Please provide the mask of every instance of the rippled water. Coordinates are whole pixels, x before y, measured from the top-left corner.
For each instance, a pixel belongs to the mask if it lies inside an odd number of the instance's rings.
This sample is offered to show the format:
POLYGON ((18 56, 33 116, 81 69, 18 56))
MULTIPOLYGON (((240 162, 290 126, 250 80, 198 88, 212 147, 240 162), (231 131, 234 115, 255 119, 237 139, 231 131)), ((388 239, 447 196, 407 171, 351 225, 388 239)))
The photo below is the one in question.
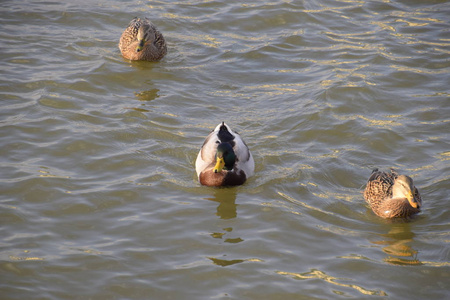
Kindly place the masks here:
POLYGON ((446 1, 234 1, 3 1, 0 6, 1 34, 1 280, 1 299, 344 299, 351 298, 440 299, 450 298, 450 215, 447 201, 450 184, 449 31, 450 4, 446 1), (256 160, 256 174, 245 185, 234 188, 209 188, 198 185, 193 163, 207 133, 224 120, 246 140, 256 160), (424 211, 410 222, 388 222, 377 217, 366 207, 361 193, 365 183, 373 167, 395 168, 412 176, 423 197, 424 211), (122 58, 116 45, 123 30, 133 16, 148 16, 165 35, 170 53, 159 63, 130 62, 122 58))

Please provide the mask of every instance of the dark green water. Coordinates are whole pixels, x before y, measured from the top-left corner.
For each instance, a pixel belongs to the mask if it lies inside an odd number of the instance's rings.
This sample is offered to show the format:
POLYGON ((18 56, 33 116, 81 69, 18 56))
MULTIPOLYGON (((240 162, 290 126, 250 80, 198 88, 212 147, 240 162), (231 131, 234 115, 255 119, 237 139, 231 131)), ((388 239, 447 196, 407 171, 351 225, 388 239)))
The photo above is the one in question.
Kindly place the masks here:
POLYGON ((450 214, 448 207, 450 180, 450 36, 449 32, 450 6, 449 1, 219 1, 3 1, 0 5, 1 92, 0 133, 1 142, 0 179, 1 194, 0 299, 415 299, 445 299, 450 297, 450 214), (255 175, 244 186, 218 189, 199 186, 193 163, 206 135, 222 120, 239 132, 250 148, 256 161, 255 175), (411 176, 422 194, 424 210, 410 222, 390 222, 376 217, 365 204, 361 192, 374 167, 394 168, 411 176), (129 62, 121 57, 117 45, 122 32, 133 16, 150 17, 168 41, 168 55, 159 63, 129 62))

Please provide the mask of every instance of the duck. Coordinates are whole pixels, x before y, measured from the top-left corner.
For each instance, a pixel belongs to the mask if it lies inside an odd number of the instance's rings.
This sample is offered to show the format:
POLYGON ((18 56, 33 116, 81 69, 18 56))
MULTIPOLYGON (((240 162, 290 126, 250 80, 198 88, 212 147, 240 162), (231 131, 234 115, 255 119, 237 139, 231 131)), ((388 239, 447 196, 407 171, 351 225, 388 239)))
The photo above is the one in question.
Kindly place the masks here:
POLYGON ((147 18, 143 19, 135 17, 129 24, 122 34, 118 46, 123 57, 130 60, 155 61, 161 60, 167 54, 167 46, 164 37, 154 24, 147 18))
POLYGON ((199 181, 202 185, 215 187, 224 186, 235 186, 244 184, 248 178, 254 175, 254 171, 255 165, 253 157, 247 145, 238 133, 234 131, 223 121, 207 136, 198 154, 195 164, 196 171, 199 181))
POLYGON ((413 179, 406 175, 399 175, 395 170, 391 169, 390 172, 385 172, 374 169, 367 183, 364 193, 364 198, 374 213, 378 216, 386 219, 397 218, 406 218, 421 212, 422 200, 419 191, 414 185, 413 179))

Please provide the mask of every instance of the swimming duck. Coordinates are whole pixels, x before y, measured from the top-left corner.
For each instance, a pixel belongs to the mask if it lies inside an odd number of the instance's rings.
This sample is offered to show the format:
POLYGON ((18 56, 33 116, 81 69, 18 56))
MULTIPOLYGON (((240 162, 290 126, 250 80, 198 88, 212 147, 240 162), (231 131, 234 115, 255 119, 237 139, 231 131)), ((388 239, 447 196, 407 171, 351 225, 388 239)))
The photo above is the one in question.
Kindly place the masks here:
POLYGON ((134 60, 157 61, 163 58, 167 52, 167 48, 165 40, 162 34, 158 30, 155 25, 150 22, 147 18, 143 19, 135 17, 129 24, 121 36, 118 46, 123 56, 127 59, 134 60))
POLYGON ((422 205, 421 197, 419 191, 415 186, 411 177, 404 175, 399 175, 396 171, 391 169, 391 173, 384 172, 374 169, 367 183, 367 185, 364 191, 364 198, 375 214, 383 218, 387 218, 408 217, 419 212, 422 205))
POLYGON ((233 132, 228 125, 222 122, 207 136, 203 145, 198 154, 195 165, 199 181, 202 185, 211 186, 225 186, 242 185, 248 178, 254 174, 254 160, 250 151, 245 143, 237 132, 233 132))

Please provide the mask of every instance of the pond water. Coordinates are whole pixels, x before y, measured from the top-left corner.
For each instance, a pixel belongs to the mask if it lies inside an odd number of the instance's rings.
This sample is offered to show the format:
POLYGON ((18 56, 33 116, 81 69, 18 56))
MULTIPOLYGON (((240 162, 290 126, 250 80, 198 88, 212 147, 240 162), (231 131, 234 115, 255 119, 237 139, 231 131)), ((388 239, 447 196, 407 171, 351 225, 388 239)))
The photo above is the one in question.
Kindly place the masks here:
POLYGON ((1 199, 0 295, 2 299, 349 299, 445 299, 450 297, 450 214, 447 203, 450 184, 450 39, 449 28, 450 5, 448 1, 224 1, 3 1, 1 7, 1 199), (240 187, 212 188, 199 185, 193 164, 207 134, 223 120, 241 134, 255 157, 255 175, 240 187), (408 221, 389 221, 378 218, 364 203, 362 191, 373 167, 385 169, 393 168, 412 177, 423 198, 423 212, 408 221), (122 32, 133 17, 149 17, 167 39, 168 55, 160 62, 131 62, 121 57, 117 45, 122 32))

